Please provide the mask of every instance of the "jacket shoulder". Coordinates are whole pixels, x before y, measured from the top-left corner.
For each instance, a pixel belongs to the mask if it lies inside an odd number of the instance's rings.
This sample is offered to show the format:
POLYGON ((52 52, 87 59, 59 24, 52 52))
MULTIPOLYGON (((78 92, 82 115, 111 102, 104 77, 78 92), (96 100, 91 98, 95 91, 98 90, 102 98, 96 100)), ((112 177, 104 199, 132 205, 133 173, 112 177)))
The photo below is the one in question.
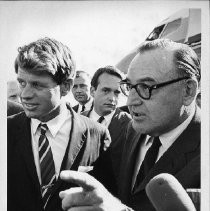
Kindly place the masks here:
POLYGON ((10 124, 19 124, 23 121, 26 120, 27 117, 26 116, 24 111, 21 112, 17 114, 12 115, 7 117, 7 123, 10 124))

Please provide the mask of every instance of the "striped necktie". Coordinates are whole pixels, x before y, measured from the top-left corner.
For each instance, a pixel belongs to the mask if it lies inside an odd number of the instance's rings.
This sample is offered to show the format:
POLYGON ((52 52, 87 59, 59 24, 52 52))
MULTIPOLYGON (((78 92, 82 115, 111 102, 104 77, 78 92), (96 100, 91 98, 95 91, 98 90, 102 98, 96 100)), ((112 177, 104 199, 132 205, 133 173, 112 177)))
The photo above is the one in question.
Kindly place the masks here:
POLYGON ((104 116, 101 116, 97 121, 97 122, 102 123, 103 120, 105 119, 104 116))
POLYGON ((41 182, 41 189, 44 206, 44 209, 46 206, 52 191, 52 188, 56 179, 55 171, 55 167, 52 153, 51 148, 49 144, 49 142, 45 134, 48 128, 46 124, 40 124, 39 126, 41 129, 41 134, 39 138, 39 158, 40 162, 41 182))
POLYGON ((157 158, 158 152, 159 152, 159 148, 161 145, 161 141, 160 143, 159 137, 150 137, 153 138, 153 142, 151 146, 147 151, 144 159, 140 167, 140 169, 136 178, 136 181, 133 189, 135 192, 135 189, 139 186, 150 170, 154 165, 157 158))

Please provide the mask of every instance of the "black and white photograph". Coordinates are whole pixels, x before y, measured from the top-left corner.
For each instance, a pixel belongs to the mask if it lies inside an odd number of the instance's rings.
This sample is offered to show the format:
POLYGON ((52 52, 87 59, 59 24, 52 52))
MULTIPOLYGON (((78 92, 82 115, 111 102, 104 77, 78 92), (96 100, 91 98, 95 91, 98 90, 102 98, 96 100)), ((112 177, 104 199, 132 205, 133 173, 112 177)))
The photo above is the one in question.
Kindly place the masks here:
POLYGON ((164 0, 108 1, 92 0, 94 1, 0 1, 0 29, 1 63, 0 85, 2 102, 0 106, 1 113, 0 178, 0 210, 5 211, 167 211, 206 211, 210 209, 210 170, 209 165, 210 145, 209 78, 210 62, 209 42, 210 26, 210 1, 183 0, 175 1, 164 0))

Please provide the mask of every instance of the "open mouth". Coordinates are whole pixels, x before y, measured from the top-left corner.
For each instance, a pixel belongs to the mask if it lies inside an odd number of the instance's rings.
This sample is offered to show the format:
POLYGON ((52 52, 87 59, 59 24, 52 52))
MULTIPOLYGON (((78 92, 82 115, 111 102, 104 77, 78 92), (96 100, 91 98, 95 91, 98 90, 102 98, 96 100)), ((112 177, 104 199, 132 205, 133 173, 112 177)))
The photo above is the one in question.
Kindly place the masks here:
POLYGON ((24 107, 28 110, 33 110, 37 108, 38 104, 24 103, 22 103, 24 107))
POLYGON ((111 107, 115 107, 115 105, 111 104, 105 104, 105 106, 111 107))
POLYGON ((141 117, 145 115, 143 113, 133 112, 132 111, 132 115, 135 117, 141 117))

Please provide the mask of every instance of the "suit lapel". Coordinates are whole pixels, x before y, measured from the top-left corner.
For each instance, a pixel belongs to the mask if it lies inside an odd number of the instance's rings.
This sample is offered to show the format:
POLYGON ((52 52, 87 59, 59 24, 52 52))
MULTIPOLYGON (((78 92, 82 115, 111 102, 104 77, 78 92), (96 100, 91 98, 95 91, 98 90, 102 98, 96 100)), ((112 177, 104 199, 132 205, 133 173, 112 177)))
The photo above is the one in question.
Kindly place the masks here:
POLYGON ((120 112, 119 108, 118 110, 117 108, 114 114, 108 127, 108 128, 112 141, 113 141, 119 136, 118 132, 119 133, 121 125, 119 121, 118 116, 120 112))
POLYGON ((128 130, 127 137, 129 137, 129 141, 126 137, 126 141, 124 149, 122 155, 122 163, 120 171, 119 189, 119 193, 121 197, 125 200, 127 199, 127 197, 131 191, 131 187, 134 169, 135 164, 136 162, 136 158, 138 153, 139 147, 140 142, 141 142, 140 138, 140 134, 135 132, 130 123, 128 127, 128 130))
POLYGON ((86 137, 85 133, 86 127, 81 119, 80 115, 76 114, 78 113, 73 112, 71 108, 69 108, 71 112, 72 118, 72 127, 71 129, 69 143, 66 152, 67 156, 65 156, 66 160, 64 159, 63 161, 65 164, 61 166, 65 169, 70 169, 72 166, 83 144, 86 139, 86 137))
POLYGON ((154 166, 136 190, 135 193, 140 191, 141 190, 145 189, 145 187, 150 180, 155 176, 161 173, 168 173, 174 175, 187 164, 188 160, 188 155, 189 153, 194 151, 200 147, 200 124, 199 111, 197 111, 196 114, 189 125, 188 126, 184 131, 172 145, 156 163, 154 166))
MULTIPOLYGON (((80 115, 75 112, 71 109, 69 105, 67 105, 67 106, 71 113, 71 120, 72 124, 71 125, 71 129, 70 133, 69 140, 65 153, 61 166, 60 171, 65 170, 71 170, 69 169, 76 170, 78 169, 71 169, 76 160, 76 158, 86 139, 85 133, 84 133, 86 128, 83 121, 81 119, 80 115)), ((52 196, 56 191, 59 187, 60 187, 63 182, 59 177, 52 192, 52 196)))
POLYGON ((31 132, 30 123, 30 119, 26 117, 24 113, 22 114, 24 115, 23 118, 21 120, 21 124, 19 125, 18 126, 17 141, 18 141, 19 152, 23 157, 23 162, 25 162, 27 170, 28 170, 30 176, 36 187, 36 188, 40 190, 40 185, 38 177, 36 170, 36 165, 35 167, 34 159, 31 142, 31 132))

